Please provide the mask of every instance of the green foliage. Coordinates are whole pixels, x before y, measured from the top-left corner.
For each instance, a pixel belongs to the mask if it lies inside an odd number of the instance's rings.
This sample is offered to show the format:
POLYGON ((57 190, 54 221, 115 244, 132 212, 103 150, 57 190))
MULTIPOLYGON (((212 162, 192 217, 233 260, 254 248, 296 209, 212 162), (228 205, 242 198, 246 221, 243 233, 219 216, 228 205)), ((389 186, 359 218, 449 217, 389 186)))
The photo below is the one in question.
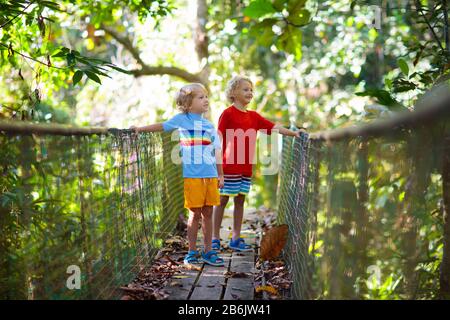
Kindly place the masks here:
MULTIPOLYGON (((379 99, 380 91, 387 91, 393 96, 402 93, 413 93, 416 97, 431 89, 434 86, 442 82, 448 82, 450 78, 450 53, 449 48, 444 48, 445 38, 444 39, 446 29, 448 34, 448 21, 445 20, 443 1, 437 1, 422 3, 421 1, 417 1, 418 6, 408 12, 408 19, 410 19, 408 26, 411 30, 407 37, 402 39, 406 48, 406 53, 395 60, 400 71, 397 75, 386 77, 385 86, 384 90, 366 90, 367 95, 377 98, 379 103, 389 106, 393 103, 392 99, 379 99), (424 70, 419 67, 421 62, 430 63, 430 67, 424 70)), ((409 104, 413 105, 415 100, 414 98, 409 104)), ((447 16, 450 10, 447 6, 447 16)))
POLYGON ((394 99, 389 92, 385 90, 375 89, 368 89, 363 92, 359 92, 355 93, 356 95, 361 96, 369 96, 374 97, 376 98, 378 103, 389 107, 395 109, 402 108, 399 103, 399 102, 394 99))
POLYGON ((167 234, 174 230, 179 215, 183 210, 181 168, 167 161, 174 144, 167 135, 141 135, 138 141, 126 134, 81 137, 14 135, 0 135, 0 170, 4 173, 0 177, 0 299, 98 299, 117 298, 117 288, 133 279, 139 270, 139 266, 150 262, 167 234), (82 277, 80 290, 70 290, 66 287, 67 269, 71 264, 80 267, 82 277), (166 197, 171 197, 170 206, 166 197))
POLYGON ((407 63, 405 59, 401 58, 397 59, 398 65, 405 76, 408 76, 409 74, 409 68, 407 63))
POLYGON ((302 33, 300 28, 306 25, 310 22, 311 15, 310 11, 305 8, 306 1, 282 1, 254 0, 248 5, 243 12, 246 18, 251 18, 249 25, 249 34, 257 39, 258 43, 263 46, 269 47, 274 44, 280 50, 292 55, 299 61, 302 55, 302 33), (275 32, 273 28, 278 28, 280 31, 275 32))
POLYGON ((247 16, 254 19, 263 17, 264 16, 270 14, 276 13, 277 11, 269 0, 256 0, 254 1, 253 1, 247 6, 243 12, 245 16, 247 16))
POLYGON ((31 96, 33 92, 37 90, 41 96, 41 89, 30 88, 29 82, 45 83, 47 95, 53 88, 57 90, 65 89, 70 90, 72 86, 85 84, 83 78, 101 84, 101 78, 110 77, 110 72, 131 73, 111 63, 110 56, 102 49, 94 54, 86 52, 92 50, 99 39, 95 34, 95 27, 99 28, 102 23, 112 23, 118 20, 127 19, 126 14, 136 14, 141 21, 148 17, 157 21, 171 12, 173 6, 170 0, 153 0, 137 1, 131 0, 109 1, 90 1, 72 0, 58 1, 5 1, 0 2, 0 68, 5 72, 18 76, 16 81, 22 81, 21 90, 10 94, 16 100, 15 105, 11 106, 15 112, 27 112, 31 114, 40 101, 30 101, 27 96, 31 96), (68 45, 68 39, 79 37, 86 27, 88 35, 87 46, 77 41, 76 48, 68 45), (72 26, 62 26, 63 22, 69 21, 73 19, 72 26))
POLYGON ((305 139, 294 141, 285 136, 283 143, 283 164, 278 191, 280 197, 279 220, 290 225, 288 244, 285 249, 285 256, 293 281, 293 298, 312 299, 437 299, 439 290, 439 267, 442 261, 443 242, 442 189, 441 167, 435 164, 443 157, 443 151, 434 149, 441 144, 442 133, 435 136, 429 134, 431 127, 448 124, 448 118, 408 133, 388 132, 381 138, 359 138, 330 142, 309 141, 305 139))

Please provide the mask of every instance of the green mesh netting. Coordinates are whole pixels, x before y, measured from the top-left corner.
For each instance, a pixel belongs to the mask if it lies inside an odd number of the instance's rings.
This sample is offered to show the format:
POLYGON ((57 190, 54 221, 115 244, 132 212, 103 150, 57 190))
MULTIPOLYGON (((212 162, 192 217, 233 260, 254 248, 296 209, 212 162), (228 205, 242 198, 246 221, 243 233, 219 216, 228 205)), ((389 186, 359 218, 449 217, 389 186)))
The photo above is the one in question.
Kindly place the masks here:
POLYGON ((174 230, 178 216, 184 212, 182 188, 181 167, 172 163, 171 152, 177 141, 172 142, 168 134, 141 134, 138 138, 126 131, 118 131, 114 134, 79 136, 0 134, 0 167, 2 174, 0 178, 0 299, 97 299, 116 298, 119 294, 118 288, 133 279, 139 270, 148 264, 169 233, 174 230), (68 278, 75 273, 69 266, 77 266, 81 273, 80 290, 67 285, 68 278))
POLYGON ((285 137, 283 141, 282 166, 279 189, 278 222, 289 224, 289 235, 284 254, 293 283, 290 297, 297 299, 426 299, 438 298, 440 272, 443 252, 443 226, 442 159, 449 154, 450 118, 437 120, 431 124, 411 129, 388 130, 380 138, 351 138, 329 143, 309 139, 307 133, 296 139, 285 137))

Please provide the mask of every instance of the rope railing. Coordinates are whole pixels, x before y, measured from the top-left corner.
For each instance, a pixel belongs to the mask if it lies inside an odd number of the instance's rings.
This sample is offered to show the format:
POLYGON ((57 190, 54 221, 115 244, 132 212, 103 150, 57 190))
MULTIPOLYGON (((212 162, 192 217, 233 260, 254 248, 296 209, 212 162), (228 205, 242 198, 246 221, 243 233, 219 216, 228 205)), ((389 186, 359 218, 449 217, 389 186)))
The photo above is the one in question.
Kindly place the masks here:
POLYGON ((300 138, 283 137, 281 171, 279 177, 278 222, 289 225, 289 234, 284 256, 292 279, 291 297, 295 299, 432 299, 448 297, 449 292, 444 292, 442 283, 448 282, 449 275, 440 270, 449 270, 442 257, 450 253, 448 234, 443 231, 449 220, 443 218, 450 205, 444 201, 449 196, 443 194, 443 186, 450 181, 443 181, 443 169, 450 164, 444 160, 450 152, 450 102, 448 90, 441 93, 421 102, 414 111, 360 126, 310 134, 302 134, 300 138))
MULTIPOLYGON (((78 136, 101 135, 107 135, 110 129, 103 127, 78 127, 60 124, 50 123, 52 124, 38 123, 31 123, 16 121, 0 120, 0 131, 11 134, 27 134, 50 135, 78 136)), ((114 129, 112 130, 117 132, 120 130, 114 129)))
POLYGON ((135 135, 128 130, 109 130, 105 128, 75 128, 65 126, 3 122, 0 122, 0 169, 2 173, 0 180, 0 299, 98 299, 115 298, 119 296, 118 288, 129 283, 143 267, 149 263, 170 233, 174 231, 179 215, 184 212, 182 190, 181 168, 171 161, 171 151, 178 143, 171 140, 170 135, 155 133, 135 135))
POLYGON ((355 126, 324 131, 316 132, 309 135, 309 139, 315 140, 336 141, 359 137, 377 137, 386 135, 386 130, 401 130, 407 128, 412 128, 426 125, 430 125, 439 118, 448 118, 450 115, 450 91, 446 84, 435 89, 425 97, 419 100, 416 105, 413 112, 409 111, 400 112, 388 118, 376 120, 366 124, 355 126))

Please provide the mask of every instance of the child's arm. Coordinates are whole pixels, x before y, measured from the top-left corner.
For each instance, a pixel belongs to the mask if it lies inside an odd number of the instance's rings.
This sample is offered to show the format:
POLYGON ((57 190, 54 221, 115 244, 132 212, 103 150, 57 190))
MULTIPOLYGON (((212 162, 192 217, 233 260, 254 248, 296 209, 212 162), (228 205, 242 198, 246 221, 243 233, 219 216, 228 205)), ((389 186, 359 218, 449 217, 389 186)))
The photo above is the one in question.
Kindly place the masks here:
POLYGON ((272 129, 273 130, 277 131, 281 134, 290 136, 299 137, 301 132, 306 132, 306 131, 302 129, 298 131, 293 131, 283 127, 281 124, 275 124, 257 113, 256 114, 259 124, 258 130, 263 129, 268 130, 270 133, 272 129))
POLYGON ((135 127, 133 126, 129 129, 134 129, 136 133, 143 132, 158 132, 163 131, 163 124, 161 123, 158 123, 150 125, 141 127, 135 127))
POLYGON ((222 150, 220 149, 215 149, 215 155, 217 168, 218 174, 218 186, 219 188, 223 188, 224 184, 224 178, 222 162, 222 150))
POLYGON ((297 137, 300 137, 300 133, 302 132, 306 132, 306 131, 302 129, 298 131, 293 131, 289 129, 285 128, 280 124, 276 124, 273 128, 272 130, 278 130, 279 133, 285 135, 297 137))

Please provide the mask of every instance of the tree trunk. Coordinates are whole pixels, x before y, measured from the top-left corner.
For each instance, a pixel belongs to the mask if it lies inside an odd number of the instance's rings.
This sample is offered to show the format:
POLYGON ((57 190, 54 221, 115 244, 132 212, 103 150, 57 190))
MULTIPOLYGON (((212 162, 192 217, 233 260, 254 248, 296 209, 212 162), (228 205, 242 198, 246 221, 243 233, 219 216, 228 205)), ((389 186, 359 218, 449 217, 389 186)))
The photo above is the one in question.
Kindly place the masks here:
POLYGON ((443 0, 442 3, 442 8, 444 17, 443 22, 444 20, 444 33, 445 49, 448 51, 446 52, 450 52, 450 47, 449 32, 448 19, 447 4, 447 0, 443 0))
MULTIPOLYGON (((358 197, 357 214, 355 218, 357 227, 356 244, 357 261, 356 274, 361 276, 365 274, 368 263, 367 250, 369 235, 369 228, 368 213, 366 209, 366 206, 369 199, 369 192, 368 183, 369 175, 368 142, 365 139, 358 144, 358 163, 357 167, 358 173, 358 180, 359 180, 357 189, 358 197)), ((361 285, 359 295, 362 298, 367 291, 366 285, 361 285)))
POLYGON ((195 47, 199 62, 203 67, 200 76, 204 83, 208 83, 208 80, 210 71, 208 61, 209 54, 208 47, 209 42, 206 28, 206 24, 208 20, 208 7, 205 0, 198 0, 197 5, 197 16, 195 34, 195 47))
POLYGON ((443 189, 444 211, 444 224, 443 247, 443 256, 441 265, 440 270, 440 290, 439 294, 441 299, 450 299, 450 135, 445 138, 444 143, 443 161, 442 168, 443 189))
POLYGON ((414 134, 409 141, 411 147, 410 151, 411 163, 411 173, 407 181, 405 191, 406 214, 405 225, 405 233, 403 239, 403 245, 405 257, 404 273, 405 287, 405 291, 407 299, 416 299, 419 283, 418 275, 416 268, 419 259, 418 240, 419 218, 425 209, 425 200, 424 196, 429 185, 432 165, 432 155, 429 147, 432 143, 430 134, 423 129, 414 134))
POLYGON ((85 216, 89 214, 86 201, 84 196, 86 189, 84 179, 84 174, 86 167, 85 159, 87 158, 86 150, 83 148, 83 144, 86 143, 83 138, 78 138, 76 142, 77 156, 78 183, 78 187, 80 206, 80 224, 81 247, 82 251, 85 256, 83 263, 83 267, 82 272, 86 274, 86 280, 82 283, 83 289, 86 293, 86 298, 91 300, 93 296, 91 290, 92 272, 90 262, 92 258, 90 250, 90 236, 88 228, 88 217, 85 216))

